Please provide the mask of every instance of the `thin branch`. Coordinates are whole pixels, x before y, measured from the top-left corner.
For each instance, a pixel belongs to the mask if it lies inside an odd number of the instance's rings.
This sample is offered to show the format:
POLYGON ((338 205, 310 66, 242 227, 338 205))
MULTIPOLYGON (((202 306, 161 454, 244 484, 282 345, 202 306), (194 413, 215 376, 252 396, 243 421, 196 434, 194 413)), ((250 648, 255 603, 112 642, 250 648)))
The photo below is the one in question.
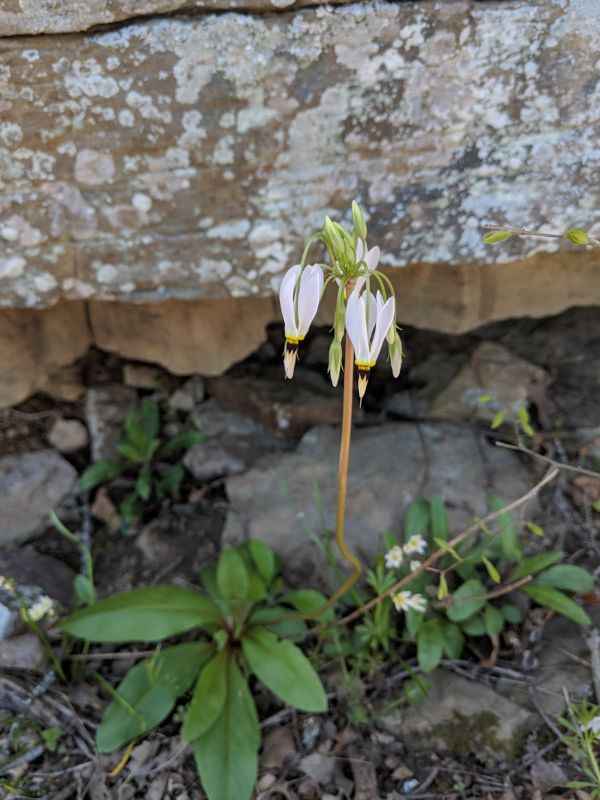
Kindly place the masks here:
POLYGON ((521 506, 536 495, 544 487, 556 478, 560 470, 554 466, 536 485, 525 494, 496 511, 490 513, 457 535, 444 547, 440 548, 430 556, 415 570, 410 574, 404 577, 387 590, 333 624, 338 625, 346 624, 360 616, 396 592, 447 554, 449 548, 454 548, 468 537, 474 535, 484 526, 488 525, 501 516, 521 506))
POLYGON ((499 447, 512 450, 526 454, 560 470, 569 471, 596 478, 600 481, 600 473, 595 471, 557 461, 552 458, 536 452, 526 447, 522 444, 515 445, 510 443, 496 441, 495 444, 499 447))
POLYGON ((521 228, 520 229, 516 229, 505 226, 493 224, 484 224, 483 227, 493 231, 501 231, 509 232, 516 235, 539 236, 539 237, 555 239, 565 239, 564 234, 556 234, 537 231, 533 231, 521 228))

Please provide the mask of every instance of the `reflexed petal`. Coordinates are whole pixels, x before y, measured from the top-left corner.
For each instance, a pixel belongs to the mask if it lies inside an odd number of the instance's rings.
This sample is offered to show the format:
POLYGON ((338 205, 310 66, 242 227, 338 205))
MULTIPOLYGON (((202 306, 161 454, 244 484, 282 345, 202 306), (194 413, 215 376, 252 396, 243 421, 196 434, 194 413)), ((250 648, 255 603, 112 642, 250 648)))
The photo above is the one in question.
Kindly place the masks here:
POLYGON ((368 251, 365 257, 365 261, 369 270, 375 270, 378 264, 380 256, 380 249, 377 245, 368 251))
POLYGON ((281 309, 284 320, 286 335, 297 336, 298 332, 295 318, 294 303, 294 291, 301 269, 300 265, 295 265, 287 271, 283 278, 280 286, 279 295, 281 309))
POLYGON ((393 322, 395 313, 394 298, 390 297, 383 306, 378 316, 374 335, 370 350, 370 361, 376 361, 388 331, 393 322))
MULTIPOLYGON (((368 339, 370 340, 377 321, 378 313, 378 303, 375 297, 372 293, 368 293, 368 298, 369 302, 368 307, 368 318, 367 323, 368 339)), ((367 295, 366 291, 363 295, 365 303, 365 308, 367 308, 367 295)))
POLYGON ((363 243, 361 239, 358 239, 356 247, 356 263, 358 264, 363 259, 364 255, 364 248, 363 243))
POLYGON ((322 269, 317 265, 312 265, 306 267, 300 279, 300 286, 298 296, 298 336, 305 336, 317 312, 324 280, 322 269))
POLYGON ((347 302, 346 309, 346 329, 355 350, 355 357, 357 361, 368 361, 368 342, 366 337, 367 331, 366 326, 364 302, 356 288, 351 294, 347 302))
POLYGON ((358 306, 360 310, 358 316, 358 341, 359 345, 356 349, 356 360, 360 362, 369 362, 369 340, 366 313, 367 315, 366 304, 366 298, 363 293, 358 299, 358 306))

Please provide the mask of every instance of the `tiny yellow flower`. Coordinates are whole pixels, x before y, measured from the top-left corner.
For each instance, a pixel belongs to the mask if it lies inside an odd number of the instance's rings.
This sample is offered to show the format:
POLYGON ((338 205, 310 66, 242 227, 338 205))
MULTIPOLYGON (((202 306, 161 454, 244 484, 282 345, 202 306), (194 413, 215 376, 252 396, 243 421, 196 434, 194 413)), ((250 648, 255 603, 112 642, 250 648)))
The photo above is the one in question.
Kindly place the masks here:
POLYGON ((15 584, 14 579, 10 578, 6 578, 5 576, 0 575, 0 589, 2 589, 9 593, 14 594, 15 592, 15 584))

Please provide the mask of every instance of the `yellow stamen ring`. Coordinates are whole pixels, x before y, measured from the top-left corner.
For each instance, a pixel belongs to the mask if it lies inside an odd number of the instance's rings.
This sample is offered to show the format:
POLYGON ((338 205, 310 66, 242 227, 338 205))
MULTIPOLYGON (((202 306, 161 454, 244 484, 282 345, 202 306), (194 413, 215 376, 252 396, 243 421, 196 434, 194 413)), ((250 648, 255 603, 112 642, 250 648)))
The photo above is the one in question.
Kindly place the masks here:
POLYGON ((376 362, 363 362, 355 361, 356 366, 357 366, 360 371, 368 371, 373 367, 374 367, 376 362))
POLYGON ((305 338, 302 336, 295 337, 293 336, 286 336, 286 341, 290 344, 295 345, 299 345, 297 344, 305 338))

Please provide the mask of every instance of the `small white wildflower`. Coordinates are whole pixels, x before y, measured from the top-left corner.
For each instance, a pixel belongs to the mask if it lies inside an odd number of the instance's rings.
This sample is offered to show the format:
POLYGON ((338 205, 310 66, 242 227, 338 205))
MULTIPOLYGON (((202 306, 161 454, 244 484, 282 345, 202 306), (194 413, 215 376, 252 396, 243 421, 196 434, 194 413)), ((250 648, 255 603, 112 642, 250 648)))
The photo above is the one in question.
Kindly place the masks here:
POLYGON ((415 593, 407 600, 409 608, 418 612, 424 612, 427 607, 427 601, 425 597, 421 594, 415 593))
POLYGON ((33 621, 38 622, 44 617, 53 613, 54 611, 54 604, 50 597, 44 595, 33 605, 29 608, 28 613, 29 616, 33 621))
POLYGON ((385 555, 385 565, 387 569, 397 568, 400 567, 403 561, 403 554, 402 549, 399 545, 394 545, 385 555))
POLYGON ((427 546, 426 540, 421 535, 415 534, 408 539, 403 548, 406 555, 410 555, 414 553, 422 556, 425 553, 427 546))
POLYGON ((414 559, 409 562, 409 567, 411 572, 415 572, 421 565, 421 561, 417 559, 414 559))
POLYGON ((405 611, 411 608, 411 601, 412 593, 409 591, 401 591, 392 596, 392 600, 395 608, 398 612, 405 611))
POLYGON ((6 578, 6 577, 0 574, 0 588, 7 592, 11 594, 15 594, 15 584, 14 579, 10 578, 6 578))
POLYGON ((600 715, 596 716, 592 719, 585 725, 585 729, 591 732, 596 735, 600 734, 600 715))

